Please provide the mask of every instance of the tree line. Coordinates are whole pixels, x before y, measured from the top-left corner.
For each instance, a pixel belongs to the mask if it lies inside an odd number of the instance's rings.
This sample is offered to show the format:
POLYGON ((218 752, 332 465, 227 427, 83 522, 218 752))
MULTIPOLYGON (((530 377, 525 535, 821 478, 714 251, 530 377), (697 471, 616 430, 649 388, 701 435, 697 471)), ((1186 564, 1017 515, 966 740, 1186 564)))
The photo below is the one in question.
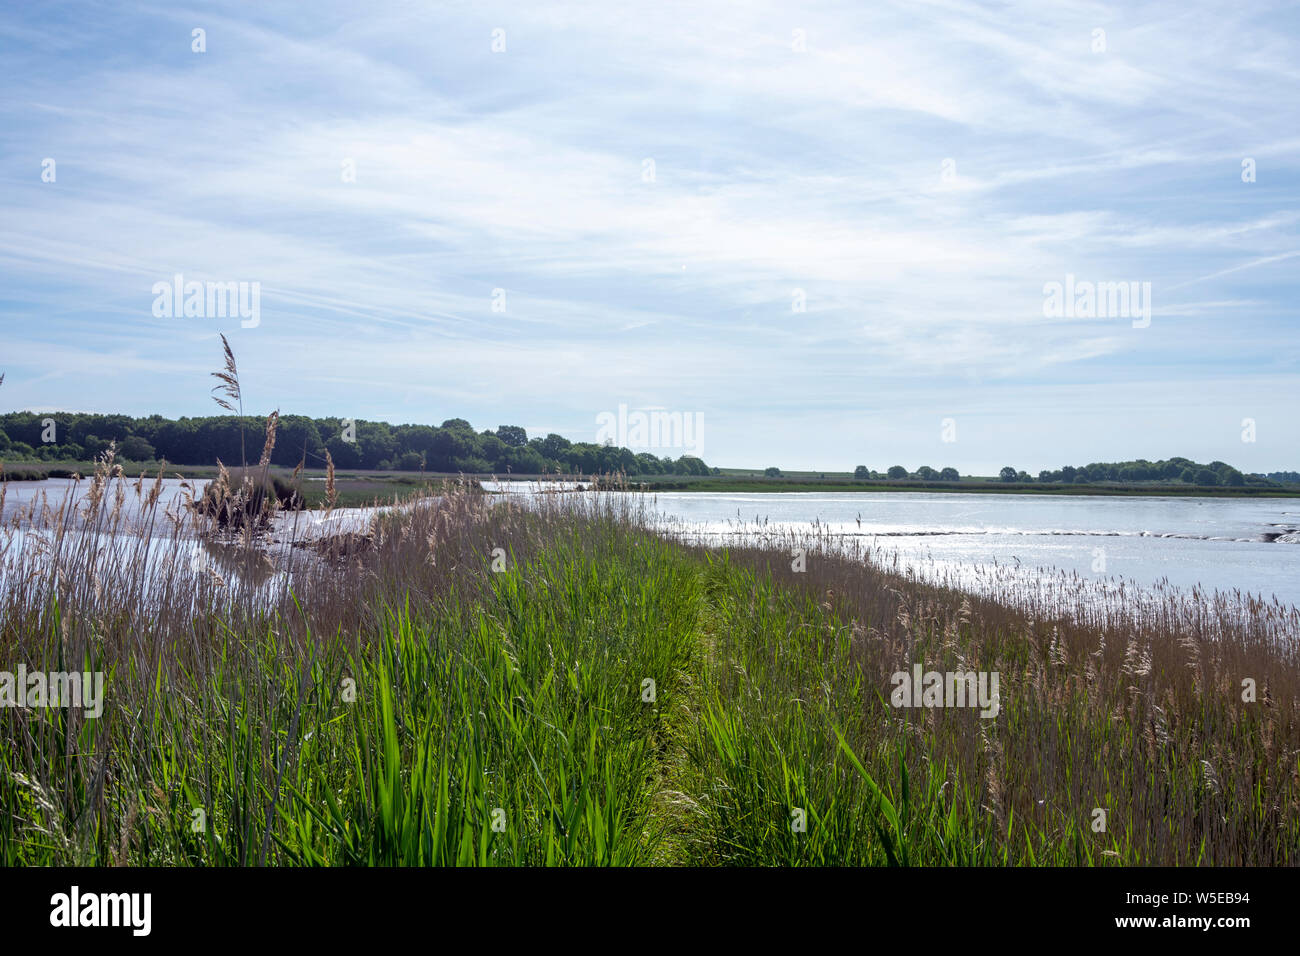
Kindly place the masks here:
MULTIPOLYGON (((1036 478, 1025 471, 1009 466, 1000 469, 998 480, 1009 483, 1038 483, 1043 484, 1163 482, 1225 487, 1264 486, 1279 483, 1300 482, 1300 476, 1293 472, 1278 472, 1262 475, 1244 473, 1222 461, 1202 464, 1180 456, 1154 462, 1143 459, 1117 462, 1096 462, 1081 466, 1064 466, 1060 469, 1040 471, 1036 478)), ((955 468, 947 467, 939 471, 922 465, 913 472, 900 465, 892 466, 882 473, 859 464, 854 472, 854 478, 861 480, 891 480, 956 481, 961 477, 955 468)))
MULTIPOLYGON (((327 450, 337 468, 442 472, 538 474, 548 473, 591 474, 622 472, 631 475, 707 475, 717 473, 696 456, 662 457, 615 446, 569 440, 555 433, 530 439, 522 426, 508 425, 478 432, 464 418, 449 419, 438 426, 280 415, 271 463, 291 469, 304 459, 308 467, 322 467, 327 450)), ((168 462, 180 465, 237 464, 260 457, 266 422, 259 417, 228 415, 171 419, 158 415, 137 418, 125 415, 15 412, 0 415, 0 457, 15 461, 90 461, 114 446, 119 459, 134 463, 168 462)))
POLYGON ((899 465, 891 466, 883 473, 871 470, 866 465, 858 465, 854 471, 854 478, 858 480, 895 480, 910 479, 928 481, 957 481, 961 479, 957 469, 950 467, 937 470, 927 465, 920 466, 914 472, 910 472, 906 467, 899 465))
MULTIPOLYGON (((1040 483, 1155 482, 1178 482, 1203 486, 1220 486, 1235 487, 1271 484, 1262 476, 1244 474, 1234 467, 1220 460, 1202 464, 1183 457, 1174 457, 1153 462, 1143 459, 1118 462, 1096 462, 1077 467, 1065 465, 1062 469, 1040 471, 1036 481, 1040 483)), ((1007 477, 1008 468, 1003 468, 1000 477, 1003 481, 1022 480, 1018 471, 1012 479, 1007 477)))

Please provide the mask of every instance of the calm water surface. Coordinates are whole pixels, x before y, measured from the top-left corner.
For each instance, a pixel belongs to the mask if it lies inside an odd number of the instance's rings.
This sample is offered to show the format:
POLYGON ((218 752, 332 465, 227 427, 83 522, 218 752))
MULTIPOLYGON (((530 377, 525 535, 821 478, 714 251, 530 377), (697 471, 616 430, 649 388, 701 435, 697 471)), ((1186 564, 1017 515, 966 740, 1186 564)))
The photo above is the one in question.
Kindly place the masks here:
POLYGON ((647 497, 658 514, 710 542, 754 538, 757 528, 769 533, 810 531, 817 527, 832 535, 895 554, 904 566, 938 577, 969 581, 971 569, 994 564, 1021 568, 1030 577, 1040 568, 1075 572, 1098 581, 1118 578, 1147 589, 1163 579, 1179 588, 1245 592, 1300 607, 1300 498, 1241 499, 1223 498, 1120 497, 904 492, 853 493, 742 493, 668 492, 647 497))
POLYGON ((1300 606, 1300 498, 1246 499, 1194 498, 1107 498, 1090 496, 999 495, 888 492, 755 494, 670 493, 658 495, 658 511, 722 538, 762 521, 771 529, 809 530, 816 521, 833 535, 860 537, 898 556, 908 566, 951 570, 991 563, 1073 571, 1088 577, 1119 577, 1147 587, 1164 578, 1177 587, 1229 591, 1236 589, 1300 606))
MULTIPOLYGON (((1147 588, 1164 579, 1180 588, 1246 592, 1300 607, 1300 498, 1251 499, 954 494, 911 492, 845 493, 669 493, 639 496, 653 512, 681 532, 711 543, 751 540, 772 534, 821 531, 843 542, 877 548, 918 572, 962 580, 976 569, 996 564, 1032 578, 1040 568, 1070 571, 1095 580, 1120 579, 1147 588)), ((72 482, 56 480, 8 483, 2 519, 9 518, 43 494, 53 508, 62 501, 72 482)), ((300 514, 299 533, 322 533, 365 522, 366 509, 345 509, 331 516, 300 514)), ((537 487, 531 483, 485 484, 486 488, 527 496, 537 487)), ((179 480, 166 480, 161 499, 176 509, 181 492, 179 480)), ((134 489, 128 489, 125 508, 134 507, 134 489)))

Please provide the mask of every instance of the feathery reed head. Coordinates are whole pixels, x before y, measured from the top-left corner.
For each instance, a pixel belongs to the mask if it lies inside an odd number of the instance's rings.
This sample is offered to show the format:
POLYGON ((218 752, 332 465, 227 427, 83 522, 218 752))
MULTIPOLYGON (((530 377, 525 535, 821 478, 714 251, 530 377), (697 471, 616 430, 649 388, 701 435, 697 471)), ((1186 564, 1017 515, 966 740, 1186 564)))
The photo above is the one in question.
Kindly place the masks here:
POLYGON ((269 466, 272 452, 275 446, 279 414, 277 409, 267 418, 265 443, 258 466, 265 468, 269 466))
POLYGON ((219 335, 223 344, 224 358, 223 369, 210 374, 219 379, 219 384, 212 388, 214 400, 222 408, 233 413, 237 411, 235 405, 241 404, 242 398, 236 363, 232 350, 224 334, 219 335))
POLYGON ((337 499, 337 489, 335 483, 335 469, 330 452, 326 448, 326 462, 327 466, 326 483, 326 491, 328 502, 327 511, 332 511, 336 505, 337 499))

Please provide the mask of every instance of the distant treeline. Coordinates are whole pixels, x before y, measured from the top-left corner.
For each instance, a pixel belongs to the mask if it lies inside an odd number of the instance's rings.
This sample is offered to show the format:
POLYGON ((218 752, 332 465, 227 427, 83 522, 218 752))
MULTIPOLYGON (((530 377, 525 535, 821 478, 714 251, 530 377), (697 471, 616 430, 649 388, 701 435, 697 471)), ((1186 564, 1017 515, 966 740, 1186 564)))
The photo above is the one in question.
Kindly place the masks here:
MULTIPOLYGON (((621 471, 630 475, 707 475, 716 473, 697 457, 684 455, 674 459, 596 443, 573 442, 557 434, 529 439, 524 428, 510 424, 477 433, 464 419, 450 419, 436 426, 283 415, 279 419, 272 464, 293 469, 305 456, 308 467, 322 467, 327 449, 337 468, 444 472, 538 474, 546 473, 595 474, 621 471)), ((266 420, 254 417, 222 416, 170 419, 157 415, 141 418, 119 415, 17 412, 0 415, 0 461, 89 461, 102 454, 115 442, 118 458, 133 462, 165 461, 182 465, 240 464, 245 458, 253 463, 262 455, 266 420)))
MULTIPOLYGON (((1036 480, 1043 483, 1116 482, 1178 482, 1203 486, 1221 486, 1234 487, 1270 484, 1268 480, 1257 475, 1244 474, 1232 466, 1217 460, 1204 465, 1183 457, 1173 458, 1153 462, 1143 459, 1111 463, 1097 462, 1078 467, 1067 466, 1055 471, 1041 470, 1036 480)), ((1007 478, 1007 472, 1011 469, 1004 468, 999 476, 1004 480, 1020 480, 1007 478)))
MULTIPOLYGON (((1300 483, 1300 474, 1293 472, 1276 472, 1265 475, 1243 473, 1222 461, 1202 464, 1180 456, 1154 462, 1143 459, 1118 462, 1096 462, 1081 466, 1065 466, 1057 470, 1041 470, 1036 478, 1024 471, 1008 466, 1001 469, 998 477, 1002 482, 1057 484, 1117 482, 1122 483, 1179 483, 1207 486, 1239 487, 1246 486, 1265 486, 1282 483, 1300 483)), ((861 465, 855 469, 854 476, 858 480, 885 479, 893 480, 958 481, 959 476, 956 470, 949 467, 938 471, 928 466, 921 466, 913 472, 898 464, 881 473, 861 465)), ((779 475, 779 469, 768 469, 779 475)))
MULTIPOLYGON (((957 481, 961 478, 956 468, 948 467, 938 470, 924 464, 911 473, 906 467, 899 465, 892 466, 885 473, 874 471, 863 465, 855 467, 854 478, 858 480, 897 480, 908 479, 928 481, 957 481)), ((768 469, 768 473, 774 472, 779 475, 779 469, 768 469)))

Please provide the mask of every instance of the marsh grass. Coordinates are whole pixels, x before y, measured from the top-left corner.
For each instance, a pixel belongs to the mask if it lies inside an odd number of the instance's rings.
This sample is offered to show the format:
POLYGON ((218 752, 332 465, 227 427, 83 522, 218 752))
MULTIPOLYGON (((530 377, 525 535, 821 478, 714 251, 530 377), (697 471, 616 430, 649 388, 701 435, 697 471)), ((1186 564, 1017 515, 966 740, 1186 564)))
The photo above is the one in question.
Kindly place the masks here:
POLYGON ((502 864, 627 864, 648 861, 656 843, 648 783, 665 740, 659 709, 639 696, 645 677, 669 697, 694 652, 694 565, 688 555, 647 533, 629 537, 627 519, 595 504, 582 515, 522 511, 451 483, 436 497, 419 498, 371 520, 364 553, 313 556, 294 571, 292 588, 258 589, 240 581, 246 566, 268 559, 251 534, 236 536, 230 576, 187 560, 193 543, 181 531, 202 516, 177 516, 170 538, 148 538, 101 489, 114 485, 112 462, 105 462, 81 510, 47 513, 6 558, 0 645, 5 662, 24 661, 30 670, 100 670, 109 675, 106 711, 95 721, 75 709, 4 709, 0 714, 5 745, 0 761, 0 859, 7 864, 502 864))
POLYGON ((1172 865, 1294 863, 1300 850, 1297 612, 1239 596, 1161 594, 1098 602, 1076 583, 996 601, 997 579, 977 595, 907 575, 877 555, 817 536, 771 536, 710 548, 653 518, 653 501, 598 480, 615 491, 489 496, 460 481, 427 488, 370 515, 362 527, 294 548, 309 512, 280 515, 275 547, 250 528, 217 536, 189 492, 171 513, 160 507, 156 482, 122 480, 110 455, 75 501, 35 503, 0 532, 0 660, 8 670, 100 670, 109 676, 104 715, 88 720, 76 709, 0 708, 0 861, 7 865, 633 865, 637 864, 1172 865), (976 708, 900 710, 890 706, 890 675, 911 666, 1000 672, 1000 715, 984 720, 976 708), (791 548, 807 549, 807 571, 791 570, 791 548), (1242 702, 1241 680, 1255 680, 1259 701, 1242 702), (1105 833, 1092 829, 1096 808, 1108 812, 1105 833))
POLYGON ((1294 863, 1300 848, 1300 738, 1295 611, 1263 603, 1209 605, 1174 594, 1134 615, 1102 618, 1047 616, 883 572, 840 552, 810 553, 806 573, 794 573, 784 550, 741 548, 710 558, 708 701, 694 749, 697 786, 710 807, 711 838, 720 859, 735 863, 1261 865, 1294 863), (999 672, 1000 714, 988 720, 975 708, 900 709, 890 705, 891 676, 918 661, 928 670, 999 672), (806 810, 809 831, 796 835, 789 826, 793 808, 806 810), (1258 702, 1242 702, 1244 678, 1258 686, 1258 702), (1097 809, 1106 813, 1106 831, 1094 830, 1097 809))

